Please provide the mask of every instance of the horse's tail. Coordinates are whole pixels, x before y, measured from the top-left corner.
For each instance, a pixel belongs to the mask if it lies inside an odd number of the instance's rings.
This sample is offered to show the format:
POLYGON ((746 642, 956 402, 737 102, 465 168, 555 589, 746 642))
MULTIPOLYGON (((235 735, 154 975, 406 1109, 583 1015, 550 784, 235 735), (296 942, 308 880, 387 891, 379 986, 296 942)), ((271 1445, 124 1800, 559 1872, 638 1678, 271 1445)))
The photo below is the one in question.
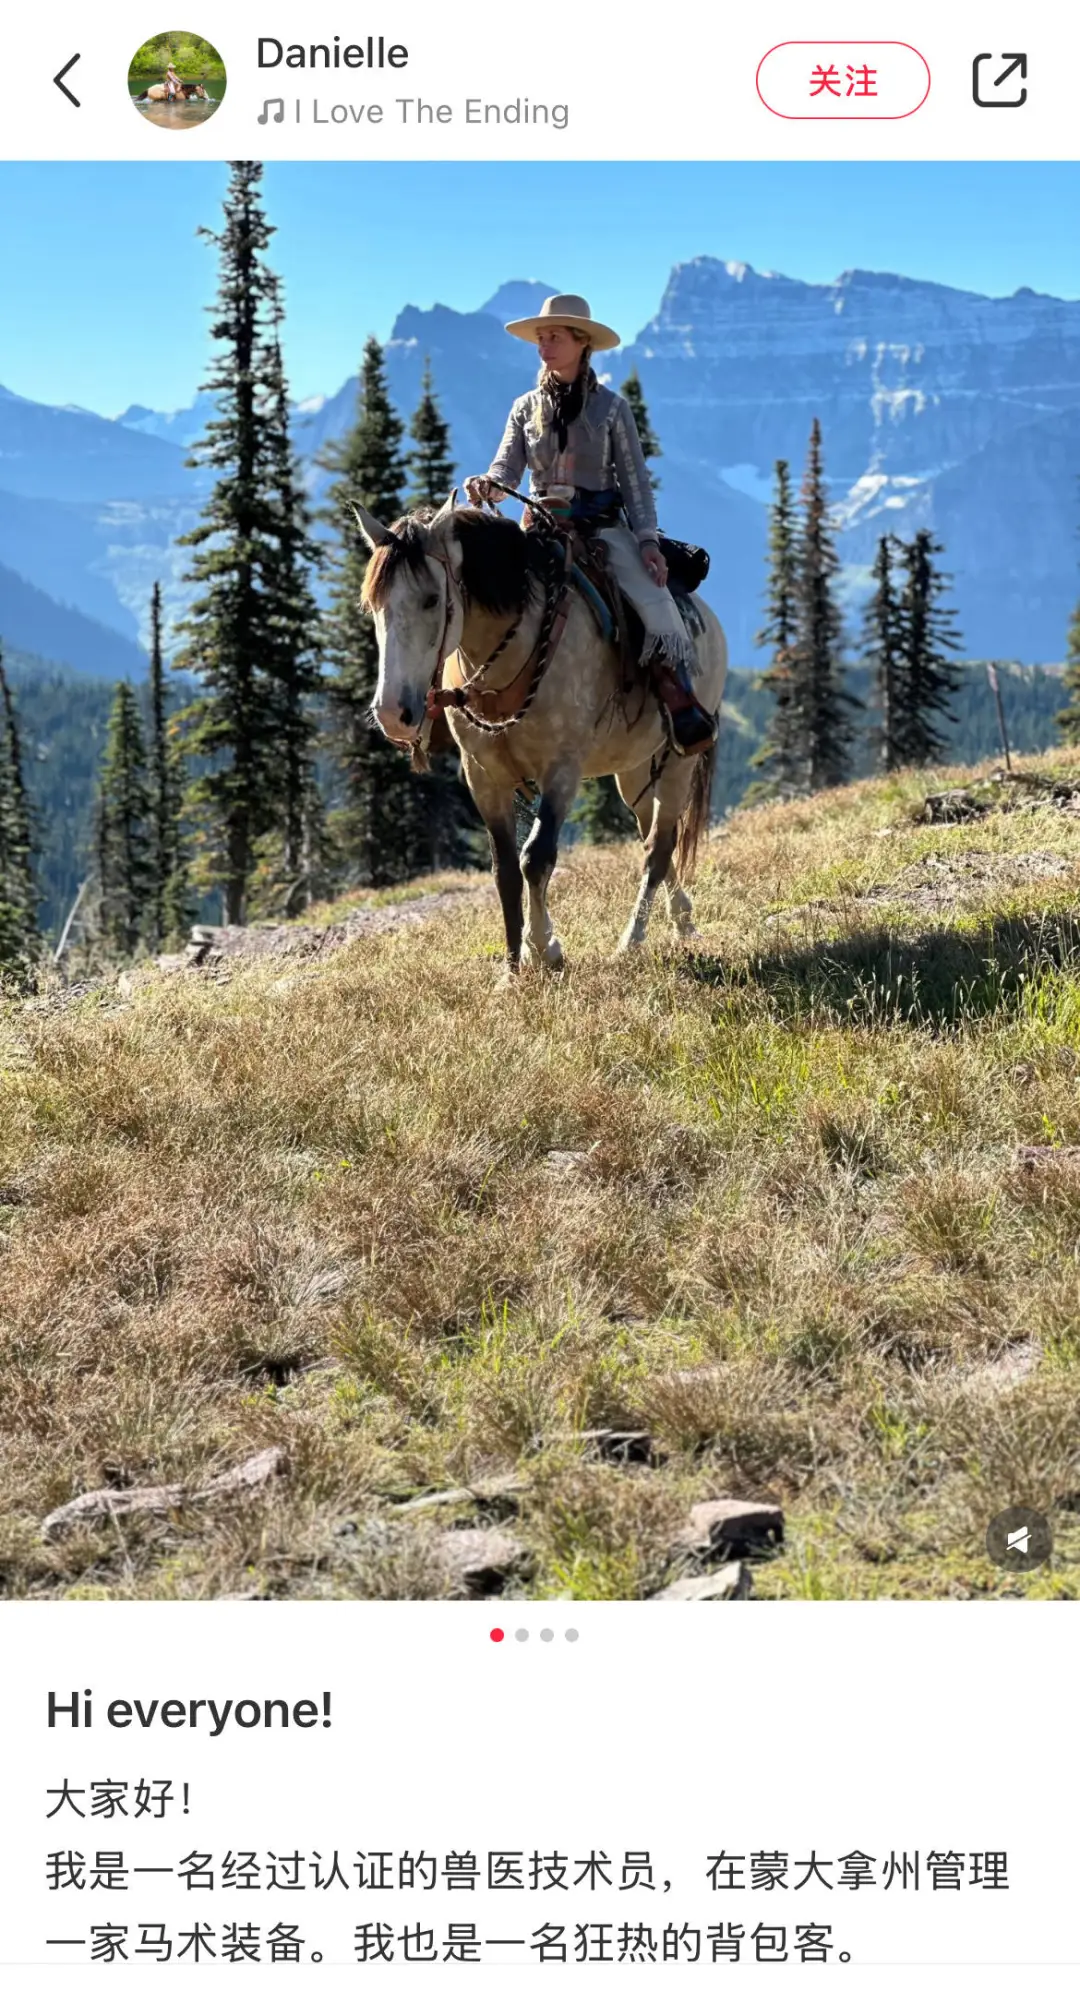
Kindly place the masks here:
POLYGON ((708 829, 711 811, 711 797, 718 745, 715 739, 709 748, 695 757, 689 798, 677 825, 676 860, 680 881, 689 881, 693 877, 700 844, 708 829))

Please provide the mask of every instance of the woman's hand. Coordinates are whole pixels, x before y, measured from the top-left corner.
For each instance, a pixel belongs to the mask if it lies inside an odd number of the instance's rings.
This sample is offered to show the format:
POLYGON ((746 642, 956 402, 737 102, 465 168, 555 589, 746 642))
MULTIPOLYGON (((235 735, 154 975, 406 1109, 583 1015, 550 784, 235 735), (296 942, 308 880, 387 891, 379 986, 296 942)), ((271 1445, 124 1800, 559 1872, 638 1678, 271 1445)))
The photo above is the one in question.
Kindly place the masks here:
POLYGON ((494 488, 490 479, 484 476, 466 477, 464 488, 469 503, 476 506, 501 502, 503 494, 494 488))
POLYGON ((657 543, 653 541, 647 541, 641 547, 641 557, 646 568, 656 585, 661 588, 667 585, 668 567, 657 543))

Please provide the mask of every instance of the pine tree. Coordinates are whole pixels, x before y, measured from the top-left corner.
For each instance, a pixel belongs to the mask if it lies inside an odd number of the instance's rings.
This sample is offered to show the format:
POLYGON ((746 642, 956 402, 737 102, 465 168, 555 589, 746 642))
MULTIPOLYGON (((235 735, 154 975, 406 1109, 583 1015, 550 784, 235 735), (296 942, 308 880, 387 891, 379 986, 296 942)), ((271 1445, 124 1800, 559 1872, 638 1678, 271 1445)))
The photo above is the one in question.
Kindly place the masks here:
MULTIPOLYGON (((306 839, 310 850, 310 819, 315 803, 314 751, 317 726, 313 701, 322 688, 319 619, 310 576, 322 565, 322 552, 312 537, 309 516, 290 435, 288 393, 279 340, 275 339, 270 353, 269 376, 270 403, 266 416, 271 449, 272 482, 276 506, 276 535, 267 571, 272 649, 264 664, 276 687, 280 817, 283 869, 293 886, 288 903, 295 912, 311 901, 311 890, 302 882, 306 839)), ((280 327, 280 297, 275 306, 280 327)))
POLYGON ((102 934, 119 953, 132 955, 154 918, 156 886, 154 855, 154 803, 148 776, 146 751, 136 696, 127 681, 117 684, 111 709, 97 801, 96 834, 100 923, 102 934))
POLYGON ((767 771, 767 792, 784 799, 801 792, 805 785, 805 689, 798 670, 800 658, 796 641, 798 613, 798 561, 797 520, 792 499, 790 469, 786 460, 777 460, 774 471, 774 495, 770 513, 766 619, 754 642, 771 651, 771 660, 759 679, 760 686, 770 692, 774 701, 763 744, 753 758, 753 764, 767 771))
POLYGON ((150 614, 150 664, 149 697, 150 712, 151 848, 153 902, 152 911, 152 932, 155 943, 160 945, 165 925, 165 905, 172 860, 171 848, 175 816, 171 789, 167 741, 166 696, 162 642, 162 599, 160 582, 155 580, 152 588, 150 614))
POLYGON ((800 498, 802 516, 798 552, 796 629, 792 669, 798 687, 796 703, 804 793, 840 784, 850 777, 854 731, 851 714, 860 704, 844 687, 842 663, 843 634, 840 612, 834 597, 835 578, 840 565, 832 534, 822 462, 820 422, 814 418, 800 498))
POLYGON ((903 586, 899 604, 901 667, 898 679, 894 730, 898 765, 920 766, 942 759, 945 740, 933 723, 937 713, 952 718, 951 703, 961 677, 948 653, 961 647, 955 629, 956 611, 941 604, 950 580, 936 569, 934 559, 944 548, 925 527, 901 550, 903 586))
POLYGON ((614 775, 610 774, 584 781, 579 801, 573 811, 573 819, 583 840, 590 843, 603 844, 626 840, 637 834, 636 819, 621 798, 614 775))
POLYGON ((415 794, 412 843, 412 876, 421 871, 472 868, 489 863, 490 850, 483 824, 466 783, 456 751, 432 755, 430 771, 412 777, 415 794))
POLYGON ((33 866, 35 839, 33 815, 25 783, 20 732, 13 699, 0 650, 0 971, 23 970, 39 951, 38 899, 33 866))
POLYGON ((378 677, 378 651, 374 625, 359 601, 370 554, 351 509, 359 503, 388 525, 401 513, 405 468, 401 453, 403 428, 388 397, 381 345, 372 336, 364 348, 356 422, 344 438, 328 445, 319 462, 335 479, 329 491, 327 515, 339 536, 331 555, 331 606, 325 622, 327 654, 333 673, 329 683, 335 752, 345 783, 344 803, 335 825, 345 863, 361 884, 391 884, 424 867, 417 849, 417 806, 408 759, 371 724, 370 708, 378 677))
POLYGON ((409 435, 416 446, 407 456, 409 475, 408 503, 410 507, 423 505, 440 506, 452 488, 454 465, 450 452, 449 426, 443 418, 434 393, 429 359, 425 361, 421 385, 421 398, 409 427, 409 435))
POLYGON ((1065 664, 1062 682, 1069 695, 1067 704, 1056 716, 1056 724, 1061 730, 1067 743, 1071 745, 1080 744, 1080 601, 1077 602, 1068 626, 1065 664))
POLYGON ((1069 745, 1080 744, 1080 601, 1071 615, 1068 631, 1066 659, 1062 682, 1069 694, 1069 702, 1056 716, 1056 721, 1069 745))
POLYGON ((221 883, 227 921, 242 922, 257 840, 279 824, 282 788, 280 742, 280 609, 282 522, 277 485, 280 469, 274 419, 277 385, 274 356, 280 312, 278 283, 265 258, 273 230, 261 206, 261 163, 233 162, 221 232, 199 231, 219 252, 219 283, 211 331, 219 349, 207 390, 216 395, 220 412, 193 450, 191 464, 216 470, 217 480, 198 527, 181 542, 196 548, 189 578, 199 590, 186 625, 187 647, 177 664, 199 676, 206 694, 184 714, 184 750, 205 764, 184 801, 199 830, 204 861, 202 884, 221 883))
POLYGON ((880 718, 877 734, 877 753, 881 771, 890 771, 904 764, 902 727, 904 658, 901 607, 894 583, 894 563, 898 542, 887 533, 879 538, 872 570, 875 585, 874 592, 866 607, 864 623, 864 657, 872 675, 880 718))
MULTIPOLYGON (((176 875, 181 865, 179 772, 169 738, 169 702, 165 674, 162 635, 162 599, 160 582, 155 581, 152 590, 150 620, 149 744, 148 748, 151 826, 152 905, 148 938, 159 947, 168 933, 176 930, 177 899, 181 884, 176 875)), ((181 901, 186 912, 186 900, 181 892, 181 901)))
POLYGON ((162 639, 162 604, 160 583, 155 581, 151 599, 151 648, 148 706, 153 902, 148 937, 152 945, 160 947, 169 936, 185 935, 198 909, 188 871, 188 856, 182 809, 184 762, 176 716, 171 713, 162 639))
MULTIPOLYGON (((634 419, 646 464, 663 454, 658 438, 652 427, 643 390, 637 371, 635 367, 623 382, 619 390, 630 406, 634 419)), ((660 481, 650 469, 649 474, 650 485, 654 493, 660 490, 660 481)))

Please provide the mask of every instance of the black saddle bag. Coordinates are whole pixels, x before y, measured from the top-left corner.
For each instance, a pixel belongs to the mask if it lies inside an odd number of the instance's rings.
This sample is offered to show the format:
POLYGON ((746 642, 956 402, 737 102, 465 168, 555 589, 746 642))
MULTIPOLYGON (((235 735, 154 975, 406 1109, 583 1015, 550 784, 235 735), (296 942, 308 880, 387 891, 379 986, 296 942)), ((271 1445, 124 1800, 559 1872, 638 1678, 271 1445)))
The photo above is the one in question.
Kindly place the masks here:
POLYGON ((660 550, 668 566, 668 585, 689 593, 695 592, 704 582, 710 567, 710 556, 704 548, 676 540, 660 534, 659 539, 660 550))

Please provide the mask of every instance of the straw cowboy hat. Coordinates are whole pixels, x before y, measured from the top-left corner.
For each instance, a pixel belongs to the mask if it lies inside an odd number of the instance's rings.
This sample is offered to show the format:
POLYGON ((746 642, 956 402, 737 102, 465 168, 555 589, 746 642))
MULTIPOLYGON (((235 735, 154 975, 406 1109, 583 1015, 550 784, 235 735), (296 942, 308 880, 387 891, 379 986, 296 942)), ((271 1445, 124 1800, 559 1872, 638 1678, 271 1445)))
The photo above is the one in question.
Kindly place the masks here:
POLYGON ((606 325, 593 319, 587 301, 578 294, 560 294, 547 297, 538 315, 509 322, 504 328, 507 332, 530 343, 536 343, 539 330, 546 324, 571 327, 584 333, 594 351, 615 348, 621 343, 619 334, 606 325))

